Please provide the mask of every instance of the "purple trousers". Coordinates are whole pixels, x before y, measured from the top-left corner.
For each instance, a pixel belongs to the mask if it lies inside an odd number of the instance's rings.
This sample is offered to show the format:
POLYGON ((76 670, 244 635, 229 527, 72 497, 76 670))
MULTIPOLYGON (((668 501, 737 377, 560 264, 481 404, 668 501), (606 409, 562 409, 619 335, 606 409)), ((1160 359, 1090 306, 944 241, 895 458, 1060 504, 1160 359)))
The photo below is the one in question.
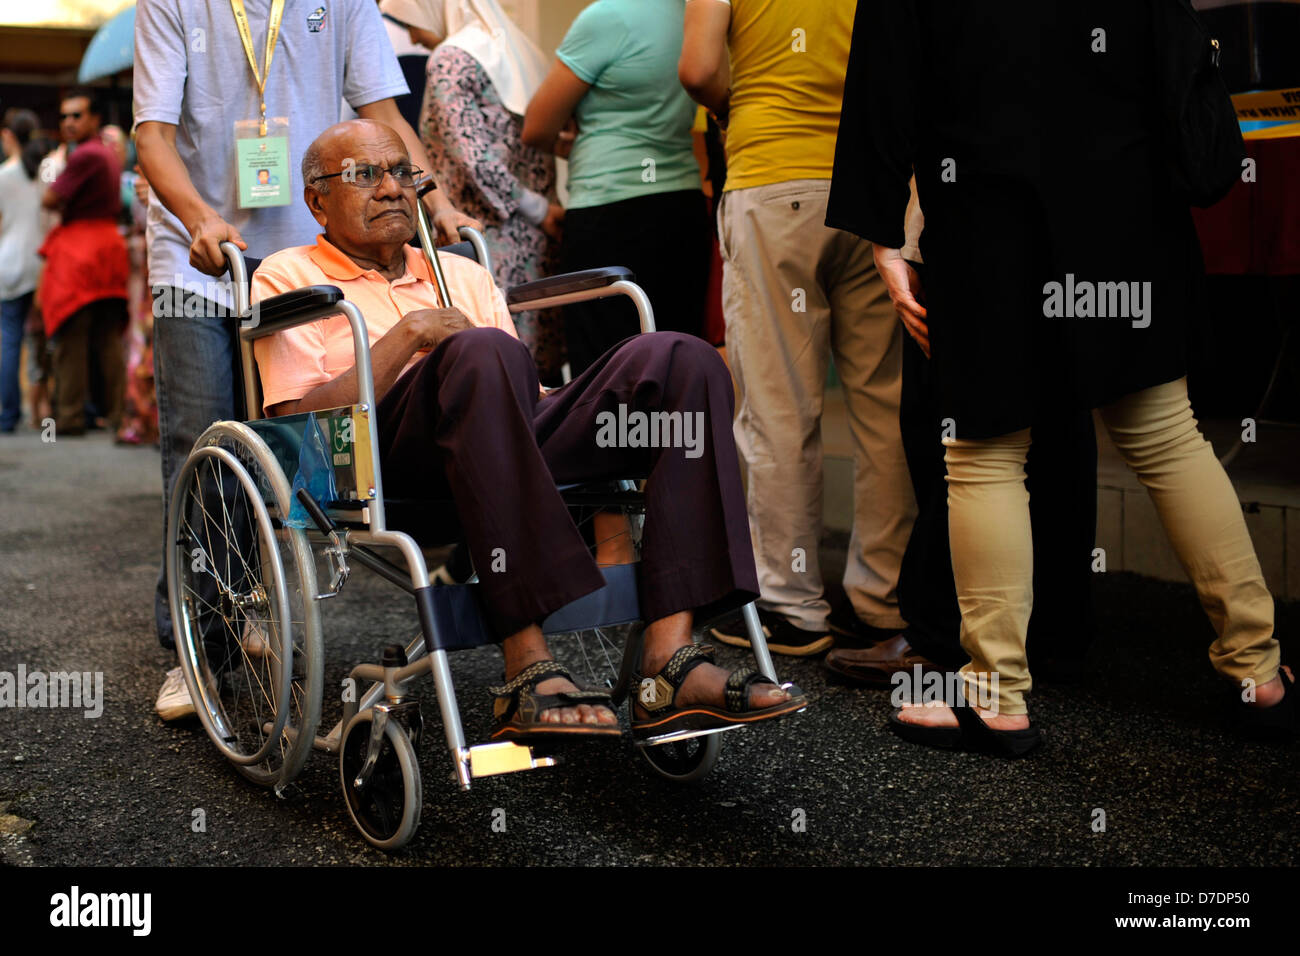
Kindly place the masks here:
POLYGON ((737 607, 757 597, 758 585, 732 428, 734 400, 729 372, 714 348, 696 337, 668 332, 632 337, 612 348, 568 385, 540 398, 537 370, 525 346, 499 329, 479 328, 456 332, 404 374, 378 404, 380 457, 386 498, 453 498, 456 514, 421 528, 423 535, 448 540, 463 532, 479 579, 490 626, 499 639, 509 636, 605 583, 556 485, 645 477, 646 513, 639 586, 642 615, 646 622, 708 605, 713 612, 737 607))

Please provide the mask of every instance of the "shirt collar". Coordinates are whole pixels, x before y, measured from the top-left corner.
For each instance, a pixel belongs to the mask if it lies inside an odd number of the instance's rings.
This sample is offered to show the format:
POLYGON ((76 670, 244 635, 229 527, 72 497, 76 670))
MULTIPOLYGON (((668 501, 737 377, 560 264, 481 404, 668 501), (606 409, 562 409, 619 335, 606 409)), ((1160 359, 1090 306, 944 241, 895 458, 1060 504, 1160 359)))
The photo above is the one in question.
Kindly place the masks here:
MULTIPOLYGON (((308 254, 311 259, 328 277, 342 281, 350 281, 370 275, 387 282, 376 270, 364 270, 321 234, 317 236, 316 245, 308 254)), ((408 245, 404 249, 406 261, 406 274, 392 282, 393 284, 412 281, 418 279, 430 283, 431 277, 422 252, 408 245)))

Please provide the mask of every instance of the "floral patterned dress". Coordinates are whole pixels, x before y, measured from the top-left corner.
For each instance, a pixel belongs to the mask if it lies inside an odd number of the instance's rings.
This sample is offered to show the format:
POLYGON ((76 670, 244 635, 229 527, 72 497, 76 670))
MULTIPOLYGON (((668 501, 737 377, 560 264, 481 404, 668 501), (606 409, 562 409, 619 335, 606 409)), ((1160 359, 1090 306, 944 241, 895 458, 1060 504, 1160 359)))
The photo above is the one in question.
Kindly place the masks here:
MULTIPOLYGON (((545 233, 522 216, 517 210, 524 188, 551 197, 555 180, 554 158, 521 141, 522 119, 506 110, 483 67, 465 50, 443 44, 428 59, 426 88, 419 130, 438 186, 458 209, 484 223, 484 234, 491 254, 495 280, 502 290, 552 273, 556 249, 545 233)), ((518 334, 533 355, 543 380, 555 379, 564 360, 562 324, 552 311, 519 313, 514 316, 518 334)))

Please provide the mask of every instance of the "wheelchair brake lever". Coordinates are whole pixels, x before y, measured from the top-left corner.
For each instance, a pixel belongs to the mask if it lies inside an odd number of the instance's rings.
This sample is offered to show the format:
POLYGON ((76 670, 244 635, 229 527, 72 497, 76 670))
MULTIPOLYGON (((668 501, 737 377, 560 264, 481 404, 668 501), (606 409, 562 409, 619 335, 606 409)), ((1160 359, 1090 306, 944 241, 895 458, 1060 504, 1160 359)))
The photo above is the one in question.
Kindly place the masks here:
POLYGON ((345 557, 349 551, 348 532, 335 530, 329 533, 330 546, 324 549, 332 571, 330 590, 316 595, 317 601, 335 597, 339 594, 350 575, 350 568, 345 557))

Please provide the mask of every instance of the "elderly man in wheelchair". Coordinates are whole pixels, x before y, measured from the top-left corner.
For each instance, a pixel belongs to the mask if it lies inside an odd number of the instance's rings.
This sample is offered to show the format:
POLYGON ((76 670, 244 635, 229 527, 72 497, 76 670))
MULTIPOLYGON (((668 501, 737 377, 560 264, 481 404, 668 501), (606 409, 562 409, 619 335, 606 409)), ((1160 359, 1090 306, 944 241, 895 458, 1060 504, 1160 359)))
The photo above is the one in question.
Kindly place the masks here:
MULTIPOLYGON (((576 686, 567 670, 553 661, 539 623, 551 613, 605 583, 555 484, 632 477, 648 479, 640 589, 646 626, 633 735, 752 722, 793 713, 807 702, 755 672, 724 672, 690 636, 696 607, 744 604, 758 591, 731 428, 733 399, 728 372, 714 349, 699 340, 672 332, 631 338, 613 349, 575 381, 543 394, 531 356, 518 340, 503 297, 484 268, 462 257, 442 257, 454 307, 441 307, 424 257, 408 244, 415 231, 415 174, 399 136, 382 124, 355 120, 324 131, 303 156, 305 199, 323 231, 315 245, 284 250, 264 261, 253 279, 253 301, 304 286, 334 284, 362 310, 370 337, 381 466, 387 495, 410 497, 451 497, 474 563, 491 629, 502 643, 506 681, 495 692, 493 739, 620 734, 607 694, 576 686), (636 418, 659 411, 705 427, 695 447, 636 447, 628 440, 597 441, 601 424, 636 418)), ((338 319, 317 321, 256 342, 267 414, 277 416, 345 405, 358 399, 351 335, 338 319)))
POLYGON ((555 758, 533 755, 534 743, 621 735, 614 706, 629 698, 633 741, 658 774, 677 781, 699 780, 717 758, 719 732, 795 713, 808 704, 798 687, 778 684, 753 603, 758 587, 732 430, 733 398, 729 374, 714 348, 675 332, 638 335, 613 348, 577 379, 555 390, 542 390, 535 365, 515 334, 509 308, 539 308, 619 292, 633 297, 648 329, 653 311, 626 269, 613 268, 539 280, 501 295, 487 269, 468 258, 434 252, 417 195, 417 175, 397 134, 382 124, 357 119, 328 128, 303 154, 304 197, 323 231, 314 244, 282 250, 262 262, 247 286, 247 265, 234 245, 224 247, 233 274, 248 400, 254 421, 215 423, 199 438, 178 475, 168 519, 168 583, 185 683, 211 741, 249 780, 284 791, 314 749, 336 754, 349 813, 371 844, 395 850, 414 834, 422 801, 415 748, 424 724, 410 682, 430 673, 457 781, 551 765, 555 758), (421 631, 409 645, 388 644, 380 664, 358 663, 344 682, 343 717, 331 732, 317 736, 325 688, 319 605, 342 589, 351 559, 414 595, 421 631), (491 743, 466 745, 447 653, 496 641, 503 647, 504 682, 494 689, 491 743), (759 670, 724 671, 691 636, 695 614, 715 616, 742 606, 759 670), (579 684, 552 655, 544 635, 629 624, 621 653, 608 642, 583 660, 603 659, 614 675, 579 684), (595 511, 596 538, 629 521, 611 507, 643 515, 639 564, 597 562, 569 510, 575 505, 595 511), (458 541, 467 548, 477 584, 435 588, 420 546, 458 541), (311 529, 325 536, 333 581, 318 594, 311 529), (396 550, 404 569, 375 548, 396 550), (418 230, 424 252, 408 245, 418 230))

